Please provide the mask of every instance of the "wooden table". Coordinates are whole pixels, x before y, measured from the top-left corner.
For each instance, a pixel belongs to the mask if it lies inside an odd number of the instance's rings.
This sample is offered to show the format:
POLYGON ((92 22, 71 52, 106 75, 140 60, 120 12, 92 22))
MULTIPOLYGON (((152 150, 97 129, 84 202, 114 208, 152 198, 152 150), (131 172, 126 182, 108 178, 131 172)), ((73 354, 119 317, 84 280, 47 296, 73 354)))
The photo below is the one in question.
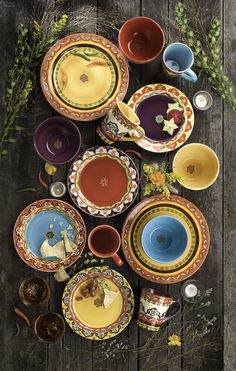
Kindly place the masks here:
MULTIPOLYGON (((34 97, 34 103, 25 116, 19 119, 19 123, 26 128, 6 158, 1 163, 1 225, 2 235, 0 269, 0 293, 1 303, 0 328, 1 370, 53 371, 108 370, 130 371, 149 369, 142 358, 138 360, 134 352, 126 353, 124 357, 110 358, 100 365, 92 354, 93 342, 78 336, 67 327, 64 339, 57 344, 49 345, 40 342, 34 337, 33 332, 22 324, 20 336, 14 338, 16 317, 12 307, 12 300, 25 311, 32 321, 38 313, 47 310, 61 312, 61 300, 64 284, 55 282, 53 275, 37 272, 25 265, 16 254, 12 240, 12 232, 15 220, 23 208, 35 200, 48 197, 47 192, 38 184, 37 175, 44 165, 33 149, 32 136, 36 126, 43 120, 57 113, 48 105, 39 87, 34 97), (35 275, 48 279, 51 289, 51 300, 43 308, 28 309, 19 303, 18 290, 20 280, 35 275), (16 189, 27 186, 37 187, 37 193, 16 193, 16 189), (92 351, 90 353, 80 353, 81 348, 92 351)), ((181 356, 170 362, 168 366, 159 367, 162 360, 157 351, 152 360, 152 370, 223 370, 223 356, 226 370, 236 370, 235 340, 236 336, 236 286, 235 282, 236 276, 235 221, 236 220, 235 195, 236 147, 234 143, 236 136, 236 115, 227 104, 223 103, 219 96, 213 92, 213 107, 206 112, 196 112, 195 126, 188 143, 199 142, 207 144, 215 150, 220 160, 221 168, 220 174, 215 184, 207 190, 194 192, 179 188, 182 196, 190 200, 200 208, 208 222, 211 235, 210 252, 203 267, 193 276, 203 282, 207 288, 213 288, 212 305, 205 309, 205 314, 210 317, 216 316, 218 325, 215 337, 220 339, 222 349, 205 358, 192 361, 181 356), (223 351, 223 336, 225 346, 223 351)), ((177 37, 170 25, 174 18, 175 0, 72 0, 65 4, 75 11, 81 5, 88 4, 108 9, 120 8, 126 18, 139 15, 149 16, 158 21, 164 28, 167 42, 176 41, 177 37)), ((13 58, 13 47, 16 37, 17 25, 27 20, 32 10, 32 2, 20 0, 1 0, 1 42, 0 46, 1 64, 0 94, 3 95, 7 77, 7 69, 13 58)), ((222 46, 225 68, 236 85, 236 12, 234 0, 209 0, 209 16, 216 15, 220 17, 222 22, 222 46)), ((160 57, 153 62, 142 66, 130 64, 130 82, 126 100, 141 86, 155 82, 170 83, 160 69, 160 57)), ((115 267, 113 261, 106 261, 109 265, 123 274, 131 284, 138 304, 141 287, 154 287, 168 295, 180 296, 181 284, 165 285, 155 285, 137 276, 126 262, 122 268, 115 267)), ((142 345, 150 335, 148 331, 139 330, 136 324, 137 304, 134 317, 129 326, 115 339, 120 342, 123 338, 130 347, 142 345)), ((82 150, 102 143, 95 134, 95 122, 78 122, 82 135, 82 150)), ((171 84, 180 88, 191 100, 196 90, 211 89, 207 81, 202 75, 194 85, 176 80, 171 80, 171 84)), ((82 213, 88 233, 94 226, 105 222, 113 225, 120 231, 127 212, 112 219, 99 220, 82 213)), ((142 163, 135 159, 141 173, 143 163, 153 161, 172 162, 174 152, 161 155, 141 151, 142 163)), ((65 180, 69 165, 59 167, 58 173, 51 180, 65 180)), ((140 149, 134 145, 119 144, 118 147, 125 150, 129 148, 140 149)), ((191 316, 180 314, 178 318, 183 323, 191 319, 191 316)), ((162 335, 164 343, 170 332, 167 325, 162 335)), ((118 34, 113 33, 110 38, 116 43, 118 34)), ((1 119, 5 113, 1 100, 1 119)), ((71 202, 68 194, 64 200, 71 202)), ((206 2, 202 0, 198 2, 202 5, 206 2)), ((176 334, 181 329, 177 325, 176 334)), ((182 335, 185 342, 185 334, 183 330, 182 335)), ((183 302, 183 311, 186 306, 183 302)))

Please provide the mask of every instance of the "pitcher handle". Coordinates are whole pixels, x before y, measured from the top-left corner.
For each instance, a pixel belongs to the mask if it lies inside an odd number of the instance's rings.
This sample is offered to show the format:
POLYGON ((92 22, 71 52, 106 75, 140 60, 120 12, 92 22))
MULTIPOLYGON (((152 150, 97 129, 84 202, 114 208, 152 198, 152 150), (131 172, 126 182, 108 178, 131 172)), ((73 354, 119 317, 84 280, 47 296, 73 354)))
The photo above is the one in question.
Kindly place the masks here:
POLYGON ((135 141, 135 142, 140 140, 144 138, 145 136, 145 132, 143 128, 138 126, 138 127, 134 129, 135 131, 139 132, 140 136, 139 137, 135 137, 135 136, 128 138, 130 137, 123 137, 119 138, 119 141, 135 141))
POLYGON ((169 320, 175 316, 179 313, 182 307, 181 303, 180 302, 178 298, 177 300, 173 300, 171 304, 171 305, 175 303, 178 304, 178 305, 175 312, 170 316, 165 317, 163 322, 165 322, 169 320))

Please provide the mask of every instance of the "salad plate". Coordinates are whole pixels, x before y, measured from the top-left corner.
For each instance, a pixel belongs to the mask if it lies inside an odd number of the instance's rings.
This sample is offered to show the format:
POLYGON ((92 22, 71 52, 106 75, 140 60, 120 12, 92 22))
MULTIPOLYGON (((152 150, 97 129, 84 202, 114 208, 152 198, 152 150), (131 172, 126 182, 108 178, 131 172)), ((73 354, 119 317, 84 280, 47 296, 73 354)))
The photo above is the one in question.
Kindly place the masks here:
POLYGON ((53 108, 63 115, 75 120, 86 121, 93 120, 106 115, 113 105, 117 100, 122 101, 127 91, 129 77, 127 64, 125 58, 120 50, 108 40, 101 36, 87 33, 80 33, 78 34, 69 35, 55 43, 49 50, 42 63, 40 77, 42 90, 46 98, 53 108))
POLYGON ((117 215, 127 209, 137 196, 139 178, 137 169, 130 157, 120 150, 109 146, 103 146, 99 147, 93 147, 80 154, 74 162, 71 167, 68 174, 68 188, 71 198, 80 209, 93 216, 102 217, 109 217, 117 215))
POLYGON ((164 84, 151 84, 143 87, 134 93, 130 99, 128 104, 136 113, 140 120, 140 124, 145 131, 145 137, 137 142, 138 145, 148 151, 159 153, 172 151, 181 146, 189 137, 193 129, 194 123, 194 112, 191 104, 187 97, 179 90, 172 86, 164 84))
POLYGON ((103 340, 108 339, 117 335, 124 330, 131 320, 134 308, 134 295, 131 287, 125 278, 119 273, 108 267, 93 267, 82 270, 71 279, 65 288, 62 299, 62 308, 63 314, 69 326, 79 335, 88 339, 95 340, 103 340))
POLYGON ((53 199, 45 199, 36 201, 25 208, 18 217, 14 227, 13 238, 16 250, 21 259, 28 265, 33 268, 45 272, 52 272, 56 271, 61 267, 67 268, 77 260, 81 254, 84 248, 86 240, 86 230, 83 220, 78 211, 64 201, 53 199), (62 233, 66 233, 69 241, 72 241, 74 248, 62 259, 55 256, 44 257, 41 250, 42 244, 46 241, 50 249, 62 240, 62 233))
POLYGON ((138 274, 146 279, 157 283, 168 284, 182 281, 194 274, 202 265, 208 253, 210 241, 209 229, 206 220, 198 208, 193 204, 182 197, 171 195, 169 200, 160 194, 152 197, 145 199, 135 206, 128 215, 124 223, 122 233, 122 245, 124 254, 132 269, 138 274), (185 249, 173 259, 154 259, 150 252, 144 249, 142 240, 143 232, 150 221, 162 216, 166 216, 174 218, 182 224, 187 234, 187 241, 185 249))

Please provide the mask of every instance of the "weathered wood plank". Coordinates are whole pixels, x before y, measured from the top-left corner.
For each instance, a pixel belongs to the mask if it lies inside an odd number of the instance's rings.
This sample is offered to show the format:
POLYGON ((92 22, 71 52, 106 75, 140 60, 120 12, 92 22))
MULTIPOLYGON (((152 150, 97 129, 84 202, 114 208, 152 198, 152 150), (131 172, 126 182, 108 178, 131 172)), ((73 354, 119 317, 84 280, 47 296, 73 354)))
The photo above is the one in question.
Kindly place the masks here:
MULTIPOLYGON (((206 288, 213 288, 213 293, 210 299, 212 303, 211 306, 205 308, 203 312, 207 318, 217 317, 217 328, 214 335, 213 341, 222 339, 222 282, 223 278, 222 273, 222 235, 223 231, 222 226, 222 196, 223 192, 222 175, 222 167, 220 174, 214 185, 207 189, 202 191, 191 191, 183 188, 183 196, 191 201, 199 207, 208 222, 211 239, 211 243, 208 256, 202 268, 193 276, 204 284, 206 288)), ((191 100, 194 93, 199 90, 210 90, 213 95, 214 104, 207 112, 195 112, 195 126, 192 134, 188 142, 198 142, 203 143, 211 147, 217 154, 222 166, 222 101, 220 97, 212 91, 206 79, 202 75, 194 85, 187 82, 183 82, 183 91, 191 100)), ((196 369, 202 369, 206 368, 217 370, 222 370, 222 358, 220 352, 218 354, 213 352, 213 354, 205 354, 205 357, 214 358, 217 360, 205 359, 197 355, 183 358, 183 370, 196 369)), ((199 9, 207 9, 207 16, 203 17, 207 25, 213 16, 217 16, 221 17, 221 1, 216 0, 210 7, 204 0, 196 2, 199 9)), ((185 313, 183 320, 185 322, 192 319, 194 313, 185 313)), ((201 343, 210 341, 210 336, 207 335, 201 343)), ((182 349, 186 350, 187 345, 182 349)), ((184 311, 187 305, 185 303, 184 311)), ((184 332, 184 340, 185 338, 185 330, 184 332)), ((188 6, 188 1, 185 5, 188 6)))
MULTIPOLYGON (((224 179, 224 207, 223 211, 224 233, 224 322, 224 370, 228 371, 236 369, 236 355, 235 351, 236 335, 236 314, 235 310, 236 302, 236 283, 235 279, 236 275, 236 253, 235 249, 236 231, 235 227, 236 213, 235 197, 234 196, 236 189, 235 177, 236 169, 236 164, 235 160, 236 156, 235 142, 236 134, 236 113, 226 104, 224 104, 224 129, 223 133, 224 168, 222 168, 224 179)), ((224 16, 224 60, 225 70, 232 79, 235 87, 236 83, 236 25, 235 21, 236 17, 236 10, 234 1, 225 0, 223 12, 224 16)))
MULTIPOLYGON (((111 0, 98 0, 98 9, 110 10, 109 9, 118 11, 121 15, 120 24, 122 24, 122 20, 137 15, 139 11, 139 0, 129 2, 121 0, 117 1, 111 0)), ((119 371, 121 369, 125 371, 131 369, 135 371, 137 368, 137 359, 135 354, 127 353, 122 356, 117 356, 111 361, 110 357, 101 367, 119 371)), ((118 267, 111 259, 107 260, 109 266, 121 273, 129 282, 134 292, 136 305, 137 307, 138 295, 138 278, 126 262, 121 249, 120 249, 119 253, 124 263, 123 267, 118 267)), ((119 335, 113 340, 118 343, 123 342, 130 347, 133 347, 137 345, 137 341, 136 310, 134 317, 128 327, 119 335)), ((130 209, 134 206, 135 202, 126 212, 125 212, 111 219, 100 220, 96 219, 94 224, 108 224, 114 227, 121 233, 123 222, 130 209)), ((134 66, 130 63, 129 67, 130 79, 127 97, 139 86, 139 76, 140 70, 139 66, 134 66)), ((124 151, 128 149, 133 148, 137 150, 137 146, 133 143, 118 142, 112 145, 124 151)), ((110 35, 104 34, 104 36, 108 38, 118 45, 118 35, 117 31, 112 31, 111 29, 110 35)), ((131 156, 139 170, 139 161, 131 156)), ((97 135, 97 144, 104 144, 97 135)))

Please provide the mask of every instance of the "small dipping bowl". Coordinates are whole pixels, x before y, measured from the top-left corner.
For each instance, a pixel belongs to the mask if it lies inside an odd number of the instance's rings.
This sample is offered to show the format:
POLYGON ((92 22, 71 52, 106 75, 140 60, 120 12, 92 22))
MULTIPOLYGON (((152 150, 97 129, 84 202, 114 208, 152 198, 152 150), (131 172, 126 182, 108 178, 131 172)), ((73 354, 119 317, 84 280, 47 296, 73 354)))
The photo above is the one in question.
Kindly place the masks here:
POLYGON ((128 20, 124 23, 119 32, 118 40, 120 48, 127 58, 129 60, 134 63, 139 64, 144 64, 149 62, 155 59, 161 52, 164 46, 165 41, 164 38, 164 33, 160 25, 152 19, 147 17, 139 16, 140 17, 135 17, 128 20))
POLYGON ((80 149, 81 141, 81 135, 78 127, 70 120, 59 116, 47 119, 38 126, 35 131, 33 140, 35 149, 39 156, 44 160, 50 163, 55 164, 64 164, 72 160, 78 153, 80 149))
POLYGON ((193 97, 193 104, 195 108, 196 109, 202 111, 209 109, 212 105, 213 101, 211 94, 207 91, 197 91, 193 97))
POLYGON ((178 182, 184 187, 193 190, 201 190, 205 189, 209 187, 214 183, 218 176, 219 172, 219 161, 217 156, 215 152, 209 147, 203 144, 199 143, 193 143, 185 146, 180 149, 176 154, 173 160, 173 169, 177 174, 181 176, 183 180, 178 182))
POLYGON ((29 278, 22 281, 19 288, 19 295, 21 302, 27 306, 29 306, 39 304, 40 304, 48 300, 50 296, 50 288, 46 281, 43 279, 39 277, 31 277, 33 278, 29 278))
POLYGON ((164 263, 169 263, 176 260, 182 256, 187 246, 188 239, 187 232, 184 226, 181 222, 174 218, 169 216, 158 216, 149 221, 145 226, 142 233, 141 238, 141 243, 144 251, 148 256, 150 258, 157 262, 164 263))
POLYGON ((37 317, 37 318, 34 324, 34 331, 39 340, 49 343, 58 341, 62 338, 65 332, 65 322, 61 315, 57 314, 59 313, 48 312, 47 313, 43 313, 37 317))

